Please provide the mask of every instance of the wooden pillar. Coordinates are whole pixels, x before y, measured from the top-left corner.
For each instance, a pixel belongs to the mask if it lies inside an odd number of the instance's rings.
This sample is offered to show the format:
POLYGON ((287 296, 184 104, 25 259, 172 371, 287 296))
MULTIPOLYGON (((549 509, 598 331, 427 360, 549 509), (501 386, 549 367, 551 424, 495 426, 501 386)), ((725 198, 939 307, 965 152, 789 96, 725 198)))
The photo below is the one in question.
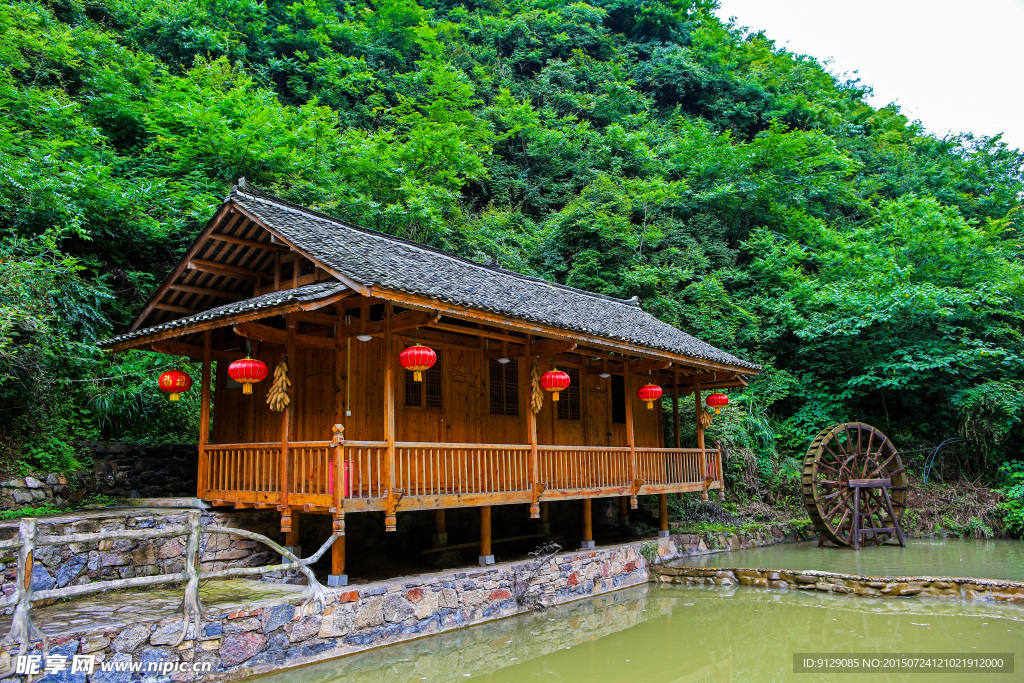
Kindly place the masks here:
POLYGON ((328 582, 330 586, 342 586, 347 585, 347 576, 345 572, 346 559, 345 555, 346 549, 345 543, 347 538, 343 535, 336 538, 331 548, 331 573, 328 582))
POLYGON ((384 357, 384 434, 387 448, 384 466, 384 480, 388 489, 386 500, 385 519, 386 531, 395 531, 397 527, 396 509, 400 495, 395 489, 395 462, 396 458, 395 435, 395 366, 393 336, 391 325, 392 304, 388 301, 385 305, 385 328, 383 349, 384 357))
POLYGON ((630 502, 632 509, 638 509, 637 493, 641 483, 639 479, 636 457, 633 412, 633 405, 634 401, 628 357, 624 364, 624 372, 625 410, 627 437, 627 442, 630 449, 630 467, 632 486, 632 493, 630 502))
MULTIPOLYGON (((530 447, 530 483, 533 494, 530 509, 530 516, 532 520, 541 517, 540 506, 540 497, 542 493, 541 485, 539 481, 539 458, 537 438, 537 417, 533 410, 532 394, 533 390, 532 379, 533 357, 531 353, 532 335, 527 335, 525 342, 525 371, 529 390, 527 394, 526 409, 528 440, 530 447)), ((541 521, 546 524, 546 519, 541 521)))
POLYGON ((667 494, 663 493, 659 495, 659 519, 660 523, 659 532, 659 537, 665 537, 669 536, 669 522, 668 513, 667 494))
POLYGON ((345 481, 344 470, 345 447, 344 428, 343 424, 334 424, 332 430, 333 460, 331 464, 334 468, 334 483, 332 517, 332 534, 336 537, 331 552, 331 572, 328 577, 328 586, 344 586, 348 584, 348 578, 345 572, 345 497, 349 492, 342 489, 345 481))
POLYGON ((285 545, 294 552, 297 556, 301 556, 297 550, 300 546, 299 533, 299 525, 300 517, 298 511, 291 515, 291 524, 289 529, 285 535, 285 545))
POLYGON ((446 509, 441 508, 434 511, 434 531, 432 539, 432 547, 447 546, 446 516, 446 509))
POLYGON ((282 412, 281 437, 281 446, 279 466, 280 477, 280 490, 281 531, 287 534, 291 531, 292 521, 291 511, 288 504, 288 492, 291 487, 291 461, 289 450, 290 432, 292 428, 292 415, 296 401, 297 393, 297 378, 298 374, 295 339, 296 320, 293 313, 286 317, 286 335, 285 356, 288 362, 291 385, 290 401, 282 412))
MULTIPOLYGON (((707 481, 707 464, 705 448, 704 428, 701 420, 703 411, 701 399, 701 392, 699 380, 695 377, 694 382, 695 413, 697 436, 697 447, 700 451, 700 462, 701 474, 705 482, 707 481)), ((707 487, 705 484, 702 494, 704 500, 708 499, 707 487)))
POLYGON ((211 330, 205 330, 203 336, 203 357, 201 395, 201 406, 199 430, 199 459, 197 477, 197 498, 202 499, 206 497, 208 473, 208 457, 205 449, 209 440, 209 433, 211 394, 210 392, 211 380, 212 352, 211 330))
POLYGON ((491 522, 491 506, 481 506, 480 511, 480 551, 479 562, 480 566, 494 564, 494 558, 491 547, 491 535, 492 531, 491 522))
POLYGON ((539 503, 540 510, 539 511, 540 524, 542 533, 546 534, 550 533, 549 508, 550 503, 545 501, 539 503))
POLYGON ((585 498, 582 500, 583 534, 583 538, 581 544, 581 549, 592 549, 596 546, 593 537, 592 514, 592 498, 585 498))
POLYGON ((628 511, 629 509, 629 497, 625 496, 620 496, 619 501, 620 505, 618 522, 620 527, 628 531, 630 527, 630 523, 628 511))

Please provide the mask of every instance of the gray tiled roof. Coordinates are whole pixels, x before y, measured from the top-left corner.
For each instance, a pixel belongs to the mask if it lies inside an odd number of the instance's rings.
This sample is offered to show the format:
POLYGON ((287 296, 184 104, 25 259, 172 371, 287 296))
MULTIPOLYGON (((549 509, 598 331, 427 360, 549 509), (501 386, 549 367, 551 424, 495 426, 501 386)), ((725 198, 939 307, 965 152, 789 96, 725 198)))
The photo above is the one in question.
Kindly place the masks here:
POLYGON ((249 299, 219 306, 199 313, 121 335, 100 342, 100 346, 106 346, 158 332, 173 329, 194 323, 215 320, 240 313, 251 312, 297 303, 318 300, 346 290, 348 286, 335 281, 311 284, 293 289, 272 292, 249 299))
POLYGON ((242 180, 230 193, 229 199, 313 258, 358 283, 402 291, 528 321, 746 369, 757 370, 759 366, 740 359, 679 330, 643 311, 633 299, 628 301, 595 294, 470 261, 421 244, 362 228, 276 198, 242 180))

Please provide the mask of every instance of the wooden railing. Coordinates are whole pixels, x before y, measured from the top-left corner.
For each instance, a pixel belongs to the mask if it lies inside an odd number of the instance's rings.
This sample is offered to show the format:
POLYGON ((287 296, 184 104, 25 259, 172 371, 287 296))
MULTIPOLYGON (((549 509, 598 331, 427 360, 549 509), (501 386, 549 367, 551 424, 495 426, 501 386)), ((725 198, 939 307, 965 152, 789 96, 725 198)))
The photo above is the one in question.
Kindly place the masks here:
MULTIPOLYGON (((536 501, 536 495, 576 497, 604 490, 610 495, 654 493, 721 488, 722 475, 720 450, 688 449, 566 446, 538 445, 535 462, 529 445, 466 444, 402 442, 394 443, 394 462, 388 463, 388 443, 381 441, 342 441, 340 445, 324 442, 289 442, 285 467, 280 466, 281 444, 217 444, 202 449, 201 478, 203 498, 245 504, 329 507, 335 506, 332 482, 341 482, 343 499, 367 501, 359 509, 379 509, 381 498, 445 496, 494 495, 497 502, 536 501), (280 481, 287 476, 287 492, 282 496, 280 481), (333 463, 339 452, 343 461, 340 469, 333 463)), ((438 503, 422 502, 427 508, 438 503)))
POLYGON ((221 444, 205 446, 201 455, 205 460, 205 466, 199 470, 204 485, 210 496, 230 500, 234 499, 233 493, 253 492, 264 494, 268 502, 279 498, 281 489, 280 482, 280 462, 281 444, 221 444))
POLYGON ((701 469, 701 449, 637 449, 636 453, 638 477, 647 484, 671 484, 681 482, 701 482, 710 473, 714 474, 715 470, 701 469))
POLYGON ((396 448, 396 486, 410 496, 480 493, 502 493, 530 490, 529 466, 530 446, 516 445, 442 444, 432 443, 397 443, 396 448))
POLYGON ((378 498, 383 496, 388 484, 383 478, 387 447, 386 442, 354 441, 346 441, 345 446, 345 457, 350 466, 351 498, 378 498))
POLYGON ((620 487, 628 486, 632 479, 630 457, 630 449, 626 447, 602 447, 548 446, 538 446, 538 481, 544 484, 548 489, 563 490, 620 487))

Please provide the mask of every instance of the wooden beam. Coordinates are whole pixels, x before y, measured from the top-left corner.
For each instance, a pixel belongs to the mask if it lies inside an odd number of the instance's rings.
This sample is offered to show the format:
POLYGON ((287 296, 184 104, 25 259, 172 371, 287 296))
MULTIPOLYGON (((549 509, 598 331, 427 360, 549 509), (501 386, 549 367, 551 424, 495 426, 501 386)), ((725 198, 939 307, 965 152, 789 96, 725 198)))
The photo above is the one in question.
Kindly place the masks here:
POLYGON ((663 360, 641 360, 635 363, 630 363, 629 368, 630 372, 634 374, 645 374, 649 372, 656 372, 667 368, 671 365, 671 361, 663 360))
POLYGON ((243 297, 238 293, 190 285, 180 284, 175 283, 169 286, 169 289, 194 294, 234 300, 239 300, 243 297))
POLYGON ((438 322, 431 325, 432 328, 460 334, 476 338, 481 337, 520 344, 524 343, 525 336, 519 336, 498 330, 475 328, 462 326, 449 323, 438 322))
POLYGON ((554 339, 544 339, 544 340, 532 343, 528 354, 524 344, 522 348, 502 350, 503 349, 495 349, 485 352, 485 356, 489 361, 501 357, 506 353, 508 358, 537 357, 547 357, 570 352, 576 348, 576 343, 570 340, 554 339))
MULTIPOLYGON (((278 344, 286 344, 288 340, 288 331, 256 323, 241 323, 233 326, 234 332, 243 337, 278 344)), ((333 338, 291 333, 297 346, 308 346, 332 350, 336 348, 336 342, 333 338)))
MULTIPOLYGON (((198 359, 204 358, 204 346, 193 345, 180 342, 170 341, 163 341, 155 343, 149 345, 151 350, 155 352, 198 359)), ((233 361, 239 358, 239 354, 226 351, 215 350, 211 349, 211 358, 217 360, 226 360, 233 361)), ((209 330, 204 332, 204 336, 209 334, 209 330)))
POLYGON ((267 275, 264 273, 237 266, 219 263, 201 259, 192 259, 186 264, 186 268, 190 270, 195 270, 245 280, 254 281, 267 275))
POLYGON ((289 249, 287 247, 269 242, 265 242, 218 233, 210 233, 209 239, 235 244, 246 247, 280 253, 288 253, 289 249))
POLYGON ((189 308, 165 303, 159 302, 153 305, 153 309, 163 310, 171 312, 181 313, 187 315, 193 315, 200 312, 199 310, 189 308))
MULTIPOLYGON (((393 333, 429 325, 440 317, 440 312, 407 311, 390 317, 390 332, 393 333)), ((338 338, 350 337, 360 334, 367 334, 373 336, 382 336, 385 332, 386 320, 380 321, 363 321, 345 326, 338 326, 337 331, 338 338)))

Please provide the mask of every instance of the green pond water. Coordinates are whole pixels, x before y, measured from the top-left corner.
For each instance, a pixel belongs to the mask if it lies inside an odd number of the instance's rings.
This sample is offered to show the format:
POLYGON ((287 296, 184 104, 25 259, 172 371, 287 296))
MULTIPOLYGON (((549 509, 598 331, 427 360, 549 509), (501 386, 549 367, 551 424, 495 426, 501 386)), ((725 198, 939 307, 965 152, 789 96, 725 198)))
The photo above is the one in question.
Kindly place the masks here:
POLYGON ((1024 542, 1012 540, 936 539, 908 539, 905 549, 895 545, 864 548, 858 551, 833 547, 818 547, 816 542, 784 544, 687 558, 673 564, 697 566, 734 567, 829 571, 849 574, 879 576, 929 576, 982 578, 1024 581, 1024 542))
POLYGON ((542 681, 648 682, 671 681, 920 681, 1022 680, 1024 672, 1024 606, 995 603, 969 603, 956 600, 857 598, 811 591, 785 591, 744 587, 667 586, 651 584, 475 627, 408 642, 260 678, 260 683, 293 683, 435 681, 471 680, 501 682, 542 681), (1016 674, 908 674, 794 673, 794 653, 874 654, 923 653, 1015 653, 1016 674))

